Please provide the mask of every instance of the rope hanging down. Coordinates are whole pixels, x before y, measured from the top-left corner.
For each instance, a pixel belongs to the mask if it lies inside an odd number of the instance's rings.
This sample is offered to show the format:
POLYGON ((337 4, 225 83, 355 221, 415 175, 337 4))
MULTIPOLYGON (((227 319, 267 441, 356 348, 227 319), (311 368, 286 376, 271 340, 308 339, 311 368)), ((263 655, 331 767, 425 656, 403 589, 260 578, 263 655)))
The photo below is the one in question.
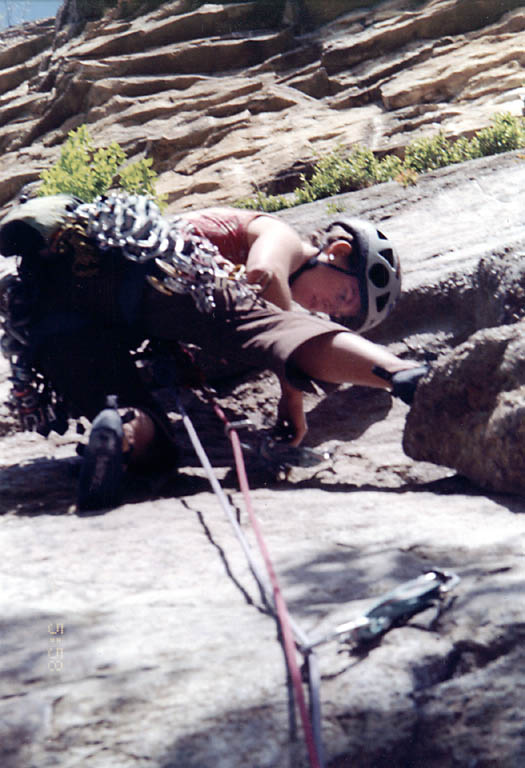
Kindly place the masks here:
POLYGON ((310 761, 312 768, 321 768, 321 751, 320 744, 316 744, 313 727, 308 714, 302 685, 301 675, 296 658, 296 649, 290 617, 287 608, 258 520, 253 509, 239 435, 229 422, 223 411, 216 402, 212 401, 215 412, 227 428, 233 450, 238 478, 245 503, 256 538, 272 585, 272 591, 283 640, 284 649, 303 726, 310 761))
POLYGON ((239 437, 218 405, 212 400, 215 411, 227 428, 234 452, 239 480, 252 525, 262 554, 271 584, 262 576, 250 550, 248 543, 236 519, 233 511, 215 474, 194 427, 179 398, 177 398, 177 407, 194 448, 223 509, 232 524, 247 558, 249 565, 262 593, 266 595, 269 604, 274 604, 282 635, 284 650, 302 722, 311 768, 323 768, 322 755, 319 690, 317 668, 314 662, 314 655, 309 647, 311 645, 307 636, 295 626, 293 628, 300 637, 300 644, 308 649, 307 658, 312 660, 308 665, 313 686, 311 690, 311 712, 319 721, 312 725, 306 705, 302 684, 301 675, 296 658, 296 647, 293 636, 291 619, 288 613, 268 551, 265 544, 259 524, 252 507, 239 437))
POLYGON ((459 583, 459 578, 455 573, 434 569, 398 586, 375 601, 366 613, 337 627, 322 637, 312 640, 298 627, 289 614, 256 516, 252 506, 240 440, 237 432, 209 391, 207 393, 216 413, 224 424, 232 444, 239 483, 271 584, 260 572, 250 550, 248 543, 225 496, 191 422, 180 403, 178 407, 191 440, 212 485, 235 530, 262 594, 266 596, 268 605, 273 604, 280 627, 284 650, 295 696, 300 712, 311 768, 323 768, 324 762, 322 738, 320 697, 320 675, 316 656, 313 650, 316 646, 336 640, 358 647, 375 641, 389 630, 406 622, 416 614, 436 605, 440 606, 442 600, 459 583), (310 702, 310 713, 308 714, 302 687, 301 674, 297 665, 296 652, 302 653, 305 660, 310 702), (297 639, 295 644, 293 634, 297 639))

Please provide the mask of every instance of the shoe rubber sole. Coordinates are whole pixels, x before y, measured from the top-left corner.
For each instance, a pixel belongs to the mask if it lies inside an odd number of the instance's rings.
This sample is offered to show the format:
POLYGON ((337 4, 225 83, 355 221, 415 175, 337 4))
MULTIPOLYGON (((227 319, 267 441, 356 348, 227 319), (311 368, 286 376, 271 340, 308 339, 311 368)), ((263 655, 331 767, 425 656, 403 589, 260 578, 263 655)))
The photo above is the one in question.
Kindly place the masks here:
POLYGON ((80 511, 87 511, 114 507, 120 502, 122 495, 124 472, 122 442, 123 435, 122 422, 118 413, 112 409, 105 409, 94 420, 88 444, 84 452, 79 480, 77 506, 80 511))

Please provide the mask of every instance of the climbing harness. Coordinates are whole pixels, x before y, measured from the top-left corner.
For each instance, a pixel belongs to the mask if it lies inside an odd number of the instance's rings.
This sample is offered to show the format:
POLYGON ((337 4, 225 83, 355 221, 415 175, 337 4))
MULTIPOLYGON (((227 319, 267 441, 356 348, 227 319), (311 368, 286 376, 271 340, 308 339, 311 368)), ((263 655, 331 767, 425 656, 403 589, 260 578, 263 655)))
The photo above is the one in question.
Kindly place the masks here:
POLYGON ((256 289, 243 280, 244 270, 221 258, 217 247, 206 238, 200 236, 189 222, 179 217, 165 218, 158 207, 151 199, 136 195, 112 194, 96 198, 93 202, 79 205, 70 215, 70 220, 82 225, 87 236, 93 238, 102 251, 118 248, 127 259, 141 263, 153 261, 157 269, 157 274, 147 276, 148 281, 158 290, 169 295, 175 293, 191 295, 200 311, 210 314, 215 308, 214 291, 220 289, 229 288, 235 298, 254 298, 258 295, 256 289))

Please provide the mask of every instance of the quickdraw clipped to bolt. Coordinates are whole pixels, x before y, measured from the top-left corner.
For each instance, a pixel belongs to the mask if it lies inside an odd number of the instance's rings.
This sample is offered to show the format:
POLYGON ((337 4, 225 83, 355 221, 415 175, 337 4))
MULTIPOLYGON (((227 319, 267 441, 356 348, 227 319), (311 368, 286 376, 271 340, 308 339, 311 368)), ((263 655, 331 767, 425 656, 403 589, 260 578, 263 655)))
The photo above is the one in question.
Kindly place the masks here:
POLYGON ((400 585, 380 598, 366 613, 350 621, 336 627, 330 632, 301 648, 304 653, 316 647, 334 640, 359 646, 373 641, 384 634, 390 629, 407 621, 414 615, 423 611, 439 602, 459 583, 460 579, 456 574, 447 571, 433 570, 400 585))

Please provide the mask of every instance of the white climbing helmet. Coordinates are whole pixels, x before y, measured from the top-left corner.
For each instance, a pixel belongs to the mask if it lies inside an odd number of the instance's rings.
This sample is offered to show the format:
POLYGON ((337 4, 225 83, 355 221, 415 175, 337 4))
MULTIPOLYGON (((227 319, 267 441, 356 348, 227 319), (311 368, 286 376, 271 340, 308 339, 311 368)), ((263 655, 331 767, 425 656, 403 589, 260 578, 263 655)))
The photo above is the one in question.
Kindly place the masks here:
POLYGON ((352 237, 352 253, 348 273, 358 277, 361 300, 361 311, 357 317, 333 317, 332 319, 355 331, 362 333, 381 323, 392 310, 400 294, 401 288, 401 271, 398 255, 391 241, 371 223, 358 218, 342 217, 331 222, 324 232, 326 237, 333 237, 336 233, 331 231, 339 228, 352 237))

